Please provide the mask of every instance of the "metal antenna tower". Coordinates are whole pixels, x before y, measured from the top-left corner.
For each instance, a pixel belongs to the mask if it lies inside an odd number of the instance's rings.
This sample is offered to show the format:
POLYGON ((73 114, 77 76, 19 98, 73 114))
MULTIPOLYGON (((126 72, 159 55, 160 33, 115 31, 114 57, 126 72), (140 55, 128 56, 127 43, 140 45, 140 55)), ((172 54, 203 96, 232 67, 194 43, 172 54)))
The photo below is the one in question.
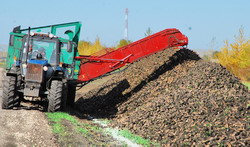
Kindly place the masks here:
POLYGON ((128 8, 126 8, 125 11, 125 26, 124 39, 127 40, 128 40, 128 8))

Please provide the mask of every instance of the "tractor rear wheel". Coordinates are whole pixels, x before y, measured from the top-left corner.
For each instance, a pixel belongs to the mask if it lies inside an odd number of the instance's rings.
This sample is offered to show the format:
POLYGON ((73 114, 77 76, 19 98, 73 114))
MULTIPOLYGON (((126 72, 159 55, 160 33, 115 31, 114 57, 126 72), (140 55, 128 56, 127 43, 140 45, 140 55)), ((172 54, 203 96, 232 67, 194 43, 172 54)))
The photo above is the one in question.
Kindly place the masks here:
POLYGON ((3 87, 2 104, 2 108, 5 109, 12 109, 12 108, 20 105, 20 98, 21 97, 17 96, 17 80, 16 76, 5 76, 3 80, 4 80, 3 83, 3 87))
POLYGON ((49 91, 48 99, 49 101, 48 108, 48 112, 56 112, 61 110, 61 106, 63 102, 62 103, 63 97, 63 88, 64 90, 63 82, 58 80, 53 80, 51 83, 51 87, 49 91))

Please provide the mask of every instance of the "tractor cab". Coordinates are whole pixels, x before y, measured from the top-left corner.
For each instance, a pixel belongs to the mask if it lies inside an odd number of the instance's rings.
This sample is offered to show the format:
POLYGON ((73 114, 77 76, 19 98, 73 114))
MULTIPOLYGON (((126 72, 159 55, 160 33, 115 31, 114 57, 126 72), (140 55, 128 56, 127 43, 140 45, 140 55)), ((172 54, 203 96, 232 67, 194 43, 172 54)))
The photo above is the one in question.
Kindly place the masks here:
POLYGON ((21 56, 21 66, 22 76, 25 77, 26 73, 26 69, 28 68, 28 64, 38 64, 43 66, 43 70, 46 71, 50 68, 54 67, 54 68, 59 65, 60 53, 61 48, 63 43, 54 35, 50 34, 46 34, 36 33, 31 32, 30 35, 26 35, 23 40, 23 44, 21 56))
POLYGON ((48 62, 52 65, 56 65, 56 58, 57 60, 56 54, 57 56, 56 52, 59 52, 55 49, 57 49, 59 45, 58 41, 59 43, 58 39, 52 39, 37 37, 32 37, 29 41, 29 46, 28 44, 28 40, 27 42, 25 38, 23 54, 22 59, 23 62, 31 60, 36 60, 34 59, 41 60, 48 60, 48 62), (26 53, 27 50, 28 52, 28 54, 24 54, 26 53), (27 49, 28 47, 28 51, 27 49), (27 55, 29 56, 26 56, 27 55))

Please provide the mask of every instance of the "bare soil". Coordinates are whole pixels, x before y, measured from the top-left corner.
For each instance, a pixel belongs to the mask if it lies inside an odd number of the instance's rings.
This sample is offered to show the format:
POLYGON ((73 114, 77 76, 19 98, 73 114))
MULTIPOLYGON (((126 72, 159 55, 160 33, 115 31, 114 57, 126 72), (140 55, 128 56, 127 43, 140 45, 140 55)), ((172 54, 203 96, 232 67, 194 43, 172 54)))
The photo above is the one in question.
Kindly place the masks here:
POLYGON ((38 111, 30 110, 0 110, 0 146, 46 146, 51 147, 51 146, 55 147, 58 146, 55 142, 55 140, 51 132, 51 130, 46 119, 45 118, 43 113, 38 111))
MULTIPOLYGON (((37 146, 56 147, 58 146, 49 126, 46 118, 45 117, 43 112, 36 110, 27 110, 24 108, 20 110, 4 110, 0 107, 0 146, 6 147, 23 146, 37 146)), ((1 86, 0 87, 0 95, 1 97, 2 95, 2 76, 0 76, 1 77, 0 82, 1 86)), ((1 68, 0 67, 0 71, 1 75, 3 73, 3 69, 1 68)), ((2 101, 0 96, 0 105, 1 106, 2 101)))

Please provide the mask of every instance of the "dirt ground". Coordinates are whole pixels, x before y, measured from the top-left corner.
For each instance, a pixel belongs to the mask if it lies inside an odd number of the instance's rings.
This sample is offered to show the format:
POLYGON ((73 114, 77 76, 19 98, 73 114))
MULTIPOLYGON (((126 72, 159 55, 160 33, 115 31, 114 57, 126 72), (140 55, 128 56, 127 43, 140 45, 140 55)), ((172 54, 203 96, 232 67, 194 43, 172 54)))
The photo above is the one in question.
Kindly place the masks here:
MULTIPOLYGON (((44 113, 38 110, 25 110, 25 107, 20 110, 3 110, 0 106, 0 146, 3 147, 7 146, 5 147, 24 146, 22 147, 29 146, 37 146, 52 147, 56 147, 58 146, 49 126, 46 118, 45 117, 44 113)), ((0 89, 0 95, 2 96, 2 91, 2 89, 0 89)), ((2 69, 0 69, 0 73, 2 73, 2 69)), ((0 105, 2 100, 1 101, 1 96, 0 99, 0 105)))

